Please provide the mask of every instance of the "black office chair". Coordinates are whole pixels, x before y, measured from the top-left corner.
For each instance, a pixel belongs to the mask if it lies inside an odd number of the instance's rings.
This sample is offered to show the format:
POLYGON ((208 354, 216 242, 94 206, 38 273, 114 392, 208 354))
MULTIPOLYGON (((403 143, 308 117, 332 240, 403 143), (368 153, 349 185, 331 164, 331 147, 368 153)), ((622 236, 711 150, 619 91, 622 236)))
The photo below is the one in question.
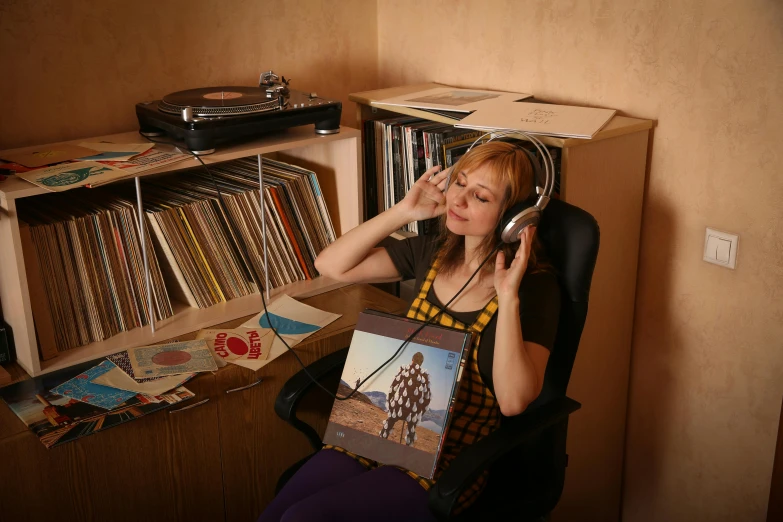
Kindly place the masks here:
MULTIPOLYGON (((538 234, 558 274, 562 294, 560 315, 555 344, 548 361, 542 393, 521 415, 503 418, 499 428, 488 436, 463 450, 436 482, 429 495, 429 506, 438 519, 455 521, 500 520, 538 521, 545 519, 558 502, 562 492, 567 464, 566 439, 569 414, 582 406, 565 395, 587 314, 589 290, 599 248, 599 226, 590 214, 574 206, 558 200, 551 200, 538 229, 538 234), (487 487, 477 502, 458 516, 451 516, 459 495, 488 467, 490 471, 487 487)), ((315 430, 296 417, 297 405, 314 383, 301 371, 285 383, 276 400, 275 408, 278 415, 303 433, 317 452, 322 448, 321 438, 315 430)), ((321 379, 334 372, 340 373, 346 359, 348 347, 321 359, 307 367, 314 377, 321 379)), ((277 484, 278 492, 292 475, 307 461, 307 457, 284 472, 277 484)))

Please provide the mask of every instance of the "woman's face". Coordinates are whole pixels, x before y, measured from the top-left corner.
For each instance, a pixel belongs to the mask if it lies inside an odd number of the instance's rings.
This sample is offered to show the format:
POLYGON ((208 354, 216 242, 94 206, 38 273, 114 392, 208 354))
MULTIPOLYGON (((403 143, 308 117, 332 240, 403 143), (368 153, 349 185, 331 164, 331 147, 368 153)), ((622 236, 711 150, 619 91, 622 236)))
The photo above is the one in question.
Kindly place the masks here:
POLYGON ((486 236, 494 232, 502 207, 505 191, 505 187, 496 177, 488 166, 483 165, 468 172, 458 172, 446 193, 447 213, 446 227, 452 232, 459 235, 474 236, 486 236))

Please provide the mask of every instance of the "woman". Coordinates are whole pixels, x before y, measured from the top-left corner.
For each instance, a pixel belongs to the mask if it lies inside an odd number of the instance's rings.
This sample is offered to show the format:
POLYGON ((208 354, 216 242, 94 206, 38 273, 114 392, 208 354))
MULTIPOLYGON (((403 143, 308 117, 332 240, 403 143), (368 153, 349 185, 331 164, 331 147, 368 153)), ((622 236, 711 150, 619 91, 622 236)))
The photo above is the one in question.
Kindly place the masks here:
MULTIPOLYGON (((510 143, 492 142, 475 147, 464 155, 454 167, 439 173, 439 166, 428 170, 397 205, 341 236, 317 257, 315 264, 321 274, 340 281, 356 283, 387 282, 415 278, 418 293, 407 315, 424 321, 439 312, 500 243, 499 224, 506 209, 530 196, 534 187, 533 171, 526 153, 510 143), (440 216, 441 230, 438 237, 421 236, 379 247, 374 246, 408 223, 440 216)), ((438 469, 445 469, 462 449, 497 429, 502 416, 519 415, 540 394, 550 350, 553 346, 560 304, 556 277, 541 261, 542 252, 533 227, 527 227, 520 235, 520 243, 506 244, 435 321, 457 327, 473 329, 476 333, 460 388, 452 422, 438 469)), ((425 521, 435 520, 427 507, 427 490, 434 482, 393 466, 383 466, 334 447, 327 447, 311 458, 288 483, 260 517, 259 522, 390 520, 425 521)), ((459 510, 473 503, 484 488, 486 473, 459 499, 459 510)))

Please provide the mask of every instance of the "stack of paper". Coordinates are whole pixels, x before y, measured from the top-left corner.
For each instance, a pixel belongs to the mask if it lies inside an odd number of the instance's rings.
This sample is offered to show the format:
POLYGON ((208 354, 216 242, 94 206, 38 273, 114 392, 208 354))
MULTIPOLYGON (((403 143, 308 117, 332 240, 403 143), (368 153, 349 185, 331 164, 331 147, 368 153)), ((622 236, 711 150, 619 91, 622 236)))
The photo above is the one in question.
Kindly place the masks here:
POLYGON ((542 135, 572 138, 591 138, 608 123, 615 114, 616 110, 536 103, 521 102, 502 105, 488 106, 467 116, 454 126, 455 127, 490 130, 517 130, 542 135))
POLYGON ((532 94, 455 88, 451 87, 440 87, 371 102, 375 106, 401 106, 428 110, 449 111, 467 113, 490 106, 500 106, 531 97, 532 94))
POLYGON ((542 135, 571 138, 592 138, 615 114, 616 110, 537 103, 524 100, 532 96, 529 94, 440 87, 371 102, 373 106, 394 108, 405 107, 443 114, 455 120, 454 127, 488 131, 495 130, 514 130, 542 135))
POLYGON ((96 187, 152 169, 184 160, 190 157, 174 147, 162 145, 155 146, 150 143, 135 144, 91 143, 86 142, 79 145, 61 145, 38 150, 4 156, 3 159, 24 166, 24 169, 13 169, 19 177, 50 191, 59 192, 82 186, 96 187))
MULTIPOLYGON (((185 160, 191 157, 189 154, 183 154, 174 146, 156 145, 155 148, 150 149, 124 160, 116 159, 110 159, 99 161, 102 164, 121 171, 123 177, 131 176, 145 171, 158 168, 185 160)), ((97 186, 104 183, 97 183, 92 182, 91 186, 97 186)))
POLYGON ((65 144, 40 147, 31 147, 18 152, 7 153, 2 156, 3 160, 33 169, 93 155, 99 152, 95 149, 81 146, 65 144))

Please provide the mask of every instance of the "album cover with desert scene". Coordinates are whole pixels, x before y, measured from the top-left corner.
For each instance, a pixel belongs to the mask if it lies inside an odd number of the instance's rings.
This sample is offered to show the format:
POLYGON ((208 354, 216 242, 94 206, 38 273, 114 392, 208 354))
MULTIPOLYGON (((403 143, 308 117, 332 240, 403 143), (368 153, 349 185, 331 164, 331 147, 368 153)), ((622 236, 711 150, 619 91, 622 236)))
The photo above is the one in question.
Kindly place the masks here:
MULTIPOLYGON (((347 400, 335 400, 323 441, 383 464, 401 466, 429 479, 434 476, 438 457, 450 420, 449 416, 459 385, 460 369, 469 350, 471 339, 471 332, 434 325, 426 325, 392 360, 370 378, 347 400)), ((424 323, 419 321, 372 310, 365 310, 359 316, 339 385, 338 396, 345 397, 375 370, 392 357, 406 339, 424 323)))

